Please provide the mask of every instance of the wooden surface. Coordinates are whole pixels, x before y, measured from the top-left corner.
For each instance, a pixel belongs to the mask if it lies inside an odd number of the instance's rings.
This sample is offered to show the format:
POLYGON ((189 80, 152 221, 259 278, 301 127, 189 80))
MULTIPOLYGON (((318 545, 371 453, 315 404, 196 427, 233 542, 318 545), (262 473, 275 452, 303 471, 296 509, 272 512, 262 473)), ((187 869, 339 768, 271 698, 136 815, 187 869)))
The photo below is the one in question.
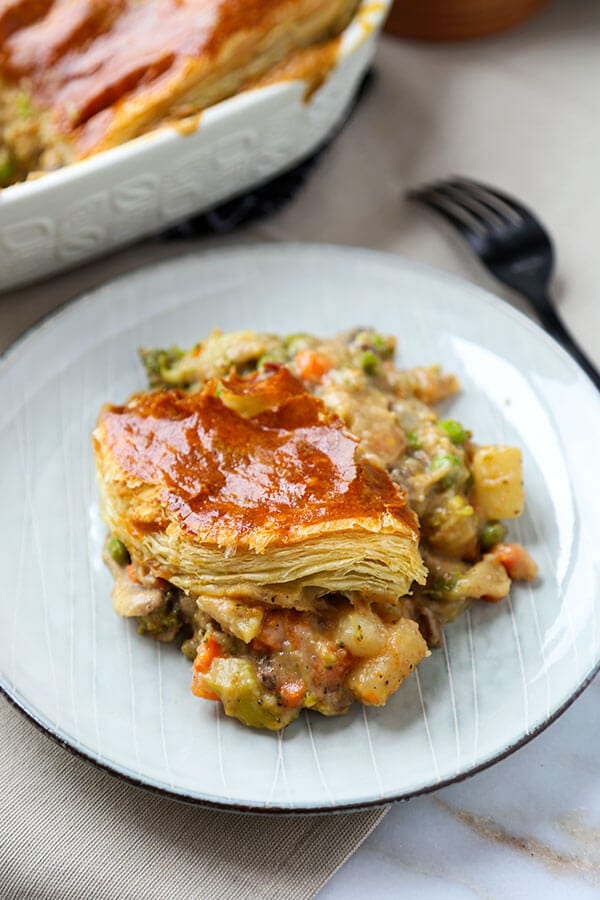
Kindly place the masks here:
POLYGON ((524 21, 547 4, 548 0, 421 0, 417 3, 413 0, 396 0, 389 16, 386 28, 387 32, 400 36, 434 41, 457 40, 478 37, 510 28, 524 21))

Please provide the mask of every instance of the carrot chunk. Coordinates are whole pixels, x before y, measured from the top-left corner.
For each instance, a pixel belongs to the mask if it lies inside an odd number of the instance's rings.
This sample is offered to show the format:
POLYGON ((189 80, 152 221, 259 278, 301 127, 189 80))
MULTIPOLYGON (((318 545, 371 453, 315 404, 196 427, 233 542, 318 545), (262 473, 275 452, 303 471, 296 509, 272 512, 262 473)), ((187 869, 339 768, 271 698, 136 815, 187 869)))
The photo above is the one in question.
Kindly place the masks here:
POLYGON ((194 664, 195 671, 204 674, 208 672, 212 663, 215 658, 224 656, 222 648, 218 641, 214 637, 210 636, 201 642, 198 648, 194 664))
POLYGON ((323 354, 310 350, 302 350, 297 353, 295 359, 295 364, 300 378, 306 381, 315 382, 319 382, 326 373, 331 370, 333 363, 331 359, 323 354))
POLYGON ((305 684, 300 680, 295 680, 283 684, 280 691, 282 701, 285 706, 291 708, 295 708, 301 705, 306 692, 305 684))
POLYGON ((492 549, 491 553, 504 567, 509 577, 515 580, 533 581, 536 577, 538 572, 538 567, 527 551, 519 544, 498 543, 492 549))
POLYGON ((204 675, 198 672, 194 672, 191 689, 193 694, 197 697, 208 700, 214 701, 218 701, 220 698, 205 685, 204 675))

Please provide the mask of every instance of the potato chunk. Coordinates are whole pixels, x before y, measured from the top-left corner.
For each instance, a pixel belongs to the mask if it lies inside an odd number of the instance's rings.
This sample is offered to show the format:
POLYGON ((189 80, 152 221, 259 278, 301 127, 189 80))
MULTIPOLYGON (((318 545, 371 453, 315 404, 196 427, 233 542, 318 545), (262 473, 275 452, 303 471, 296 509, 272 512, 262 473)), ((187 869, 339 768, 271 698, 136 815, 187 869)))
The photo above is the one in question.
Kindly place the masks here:
POLYGON ((429 655, 427 645, 419 630, 417 623, 408 619, 401 619, 393 628, 389 629, 386 645, 380 653, 373 657, 363 659, 354 667, 347 680, 347 686, 362 703, 369 705, 382 706, 421 660, 429 655))
POLYGON ((524 504, 524 496, 522 476, 522 458, 520 449, 503 446, 482 446, 475 451, 472 462, 472 471, 475 487, 476 504, 488 519, 517 519, 522 513, 524 504))
POLYGON ((202 595, 197 598, 197 604, 199 608, 217 621, 222 628, 247 643, 257 636, 262 625, 264 614, 263 608, 225 598, 219 598, 202 595))
POLYGON ((503 599, 510 591, 511 582, 506 570, 497 557, 492 554, 486 554, 483 559, 470 568, 465 575, 458 579, 455 589, 456 593, 460 596, 473 599, 483 599, 494 602, 503 599))
POLYGON ((336 641, 353 655, 357 657, 365 657, 374 656, 382 650, 386 641, 385 629, 378 617, 367 609, 361 611, 353 610, 340 616, 336 630, 336 641))

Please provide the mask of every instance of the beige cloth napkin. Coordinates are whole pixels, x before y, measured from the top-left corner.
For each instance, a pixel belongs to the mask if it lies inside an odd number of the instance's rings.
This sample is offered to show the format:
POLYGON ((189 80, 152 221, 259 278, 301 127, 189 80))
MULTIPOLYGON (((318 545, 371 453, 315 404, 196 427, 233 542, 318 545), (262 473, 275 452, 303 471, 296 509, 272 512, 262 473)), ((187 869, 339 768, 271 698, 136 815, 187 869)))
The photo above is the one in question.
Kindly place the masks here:
POLYGON ((311 898, 385 816, 385 809, 307 817, 254 816, 207 810, 158 796, 131 786, 87 764, 49 740, 3 698, 0 703, 0 895, 3 900, 30 898, 49 900, 123 900, 153 900, 226 900, 230 898, 311 898))

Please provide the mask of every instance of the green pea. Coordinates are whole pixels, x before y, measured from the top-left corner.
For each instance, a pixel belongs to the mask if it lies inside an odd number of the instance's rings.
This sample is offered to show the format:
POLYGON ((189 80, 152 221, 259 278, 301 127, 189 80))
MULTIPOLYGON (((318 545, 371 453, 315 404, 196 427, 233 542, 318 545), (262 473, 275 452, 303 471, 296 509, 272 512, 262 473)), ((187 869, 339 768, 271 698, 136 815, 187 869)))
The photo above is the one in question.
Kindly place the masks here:
POLYGON ((442 468, 451 467, 451 469, 438 483, 438 488, 442 490, 447 490, 455 484, 458 480, 462 466, 460 459, 456 456, 452 454, 443 454, 432 459, 429 466, 429 471, 435 471, 442 468))
POLYGON ((283 347, 288 350, 290 347, 298 342, 305 342, 308 338, 310 341, 310 336, 306 333, 293 333, 286 336, 283 340, 283 347))
POLYGON ((366 374, 374 375, 378 372, 380 365, 380 358, 371 350, 366 350, 359 356, 359 362, 362 369, 366 374))
POLYGON ((461 467, 461 461, 456 455, 450 454, 443 454, 432 459, 429 465, 429 471, 435 471, 441 468, 444 468, 449 465, 457 467, 461 467))
POLYGON ((453 574, 451 575, 440 575, 434 582, 433 588, 436 592, 449 592, 455 588, 459 575, 453 574))
POLYGON ((121 566, 127 565, 130 561, 130 554, 122 541, 114 537, 111 537, 108 542, 108 551, 114 562, 121 566))
POLYGON ((15 98, 15 105, 17 113, 22 119, 29 119, 33 117, 34 113, 34 109, 28 96, 24 94, 18 94, 15 98))
POLYGON ((261 355, 257 361, 256 365, 257 369, 264 368, 265 364, 269 362, 282 364, 284 360, 282 351, 274 351, 272 352, 267 352, 261 355))
POLYGON ((487 521, 480 532, 480 544, 483 549, 488 549, 504 540, 506 536, 506 529, 502 523, 496 520, 487 521))
POLYGON ((373 348, 381 358, 391 358, 394 354, 395 346, 395 342, 393 338, 385 336, 376 332, 372 337, 370 342, 373 348))
POLYGON ((452 419, 447 419, 439 422, 439 426, 446 434, 455 445, 462 445, 465 441, 468 435, 460 422, 452 419))
POLYGON ((433 599, 439 601, 448 601, 448 596, 456 587, 458 580, 458 574, 448 573, 436 577, 432 576, 428 579, 427 585, 424 593, 433 599))
POLYGON ((189 659, 193 661, 197 653, 197 642, 193 639, 184 640, 181 646, 181 652, 189 659))
POLYGON ((406 434, 407 443, 410 449, 414 451, 420 449, 421 443, 419 436, 416 431, 411 431, 406 434))
POLYGON ((8 183, 9 181, 14 175, 16 171, 16 167, 14 161, 9 154, 0 151, 0 185, 4 183, 8 183))

